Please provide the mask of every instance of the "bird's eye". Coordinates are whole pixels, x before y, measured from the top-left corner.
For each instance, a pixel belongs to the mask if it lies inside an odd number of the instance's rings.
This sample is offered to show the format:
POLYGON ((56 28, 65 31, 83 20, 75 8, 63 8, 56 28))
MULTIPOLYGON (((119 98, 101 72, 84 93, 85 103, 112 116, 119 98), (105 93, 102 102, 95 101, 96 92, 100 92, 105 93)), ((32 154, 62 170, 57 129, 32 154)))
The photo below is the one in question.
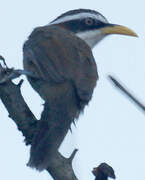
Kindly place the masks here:
POLYGON ((93 25, 93 21, 94 22, 92 18, 86 18, 85 20, 85 24, 90 26, 93 25))

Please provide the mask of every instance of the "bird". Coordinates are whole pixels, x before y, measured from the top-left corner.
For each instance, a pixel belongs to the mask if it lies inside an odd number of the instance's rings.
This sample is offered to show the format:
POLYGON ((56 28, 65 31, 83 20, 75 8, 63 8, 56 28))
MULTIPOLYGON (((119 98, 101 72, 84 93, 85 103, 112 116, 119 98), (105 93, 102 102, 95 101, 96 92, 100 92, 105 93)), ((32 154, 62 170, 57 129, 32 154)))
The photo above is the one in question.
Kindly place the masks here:
POLYGON ((57 141, 57 138, 64 135, 70 127, 71 123, 75 121, 83 111, 90 101, 92 97, 94 89, 98 80, 98 75, 97 66, 93 55, 92 50, 99 42, 107 36, 113 34, 119 34, 131 36, 138 36, 135 32, 124 26, 110 23, 102 14, 94 10, 86 9, 74 9, 66 12, 59 16, 48 24, 47 25, 38 27, 34 29, 25 42, 23 48, 23 62, 24 70, 31 72, 33 76, 27 76, 28 80, 33 88, 45 102, 45 108, 48 118, 41 118, 38 129, 33 139, 30 152, 30 158, 28 164, 29 167, 35 168, 40 171, 47 169, 48 163, 48 155, 52 146, 54 145, 54 141, 57 141))

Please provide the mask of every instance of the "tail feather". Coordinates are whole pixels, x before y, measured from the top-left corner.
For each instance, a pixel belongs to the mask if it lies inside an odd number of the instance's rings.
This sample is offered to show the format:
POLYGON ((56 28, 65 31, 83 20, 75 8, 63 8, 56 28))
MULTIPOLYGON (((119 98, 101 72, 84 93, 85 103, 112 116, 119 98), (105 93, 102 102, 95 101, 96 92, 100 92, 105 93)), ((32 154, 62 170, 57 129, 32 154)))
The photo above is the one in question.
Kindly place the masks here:
POLYGON ((57 100, 45 103, 43 112, 42 113, 41 119, 43 119, 38 122, 38 128, 33 140, 32 147, 31 145, 30 159, 27 165, 40 171, 41 171, 48 168, 49 162, 49 158, 51 157, 51 153, 52 153, 58 149, 62 142, 65 136, 70 128, 72 122, 74 122, 74 119, 77 118, 80 111, 80 109, 77 104, 79 103, 75 102, 78 100, 75 95, 75 99, 73 96, 71 99, 67 97, 57 100))
POLYGON ((48 166, 45 161, 44 163, 45 159, 44 153, 45 155, 47 154, 47 150, 50 146, 49 141, 50 137, 49 139, 50 128, 48 127, 48 123, 45 121, 41 122, 39 122, 38 125, 38 129, 35 136, 33 140, 33 145, 32 143, 30 157, 29 161, 27 165, 33 168, 35 168, 40 171, 41 171, 48 166))

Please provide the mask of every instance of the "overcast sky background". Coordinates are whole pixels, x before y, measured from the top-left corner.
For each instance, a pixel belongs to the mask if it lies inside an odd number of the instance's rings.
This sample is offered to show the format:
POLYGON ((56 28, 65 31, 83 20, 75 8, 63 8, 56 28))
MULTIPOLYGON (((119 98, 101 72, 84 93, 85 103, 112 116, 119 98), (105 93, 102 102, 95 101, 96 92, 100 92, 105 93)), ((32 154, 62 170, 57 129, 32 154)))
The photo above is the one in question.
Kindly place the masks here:
MULTIPOLYGON (((109 37, 102 41, 93 51, 98 67, 100 78, 94 93, 93 98, 89 106, 85 109, 85 113, 78 119, 77 128, 73 128, 73 136, 69 133, 62 146, 60 151, 68 157, 74 148, 78 148, 79 151, 74 161, 75 170, 79 180, 93 180, 94 178, 91 172, 92 168, 98 165, 102 162, 106 162, 112 166, 116 172, 117 180, 145 180, 145 115, 116 89, 109 82, 106 77, 108 74, 112 74, 119 78, 128 88, 132 90, 141 101, 145 103, 145 14, 145 4, 143 0, 108 0, 93 1, 87 0, 75 0, 71 1, 65 0, 60 1, 56 0, 51 1, 47 0, 24 0, 26 1, 15 0, 11 1, 7 0, 0 0, 0 54, 5 57, 9 66, 17 68, 22 68, 22 46, 24 42, 33 29, 33 28, 41 25, 45 25, 62 13, 71 9, 82 8, 87 8, 96 10, 102 13, 110 22, 127 26, 134 30, 139 36, 139 38, 115 35, 109 37)), ((0 115, 1 119, 0 130, 0 140, 1 144, 0 151, 0 163, 1 177, 6 180, 13 179, 17 180, 19 179, 24 180, 28 179, 43 180, 51 179, 46 172, 39 173, 27 167, 26 164, 29 158, 29 147, 24 146, 22 134, 17 129, 13 121, 8 118, 8 114, 1 102, 0 105, 0 115)), ((40 98, 32 89, 26 80, 25 81, 22 88, 22 92, 28 104, 37 117, 39 117, 42 109, 43 102, 40 98)))

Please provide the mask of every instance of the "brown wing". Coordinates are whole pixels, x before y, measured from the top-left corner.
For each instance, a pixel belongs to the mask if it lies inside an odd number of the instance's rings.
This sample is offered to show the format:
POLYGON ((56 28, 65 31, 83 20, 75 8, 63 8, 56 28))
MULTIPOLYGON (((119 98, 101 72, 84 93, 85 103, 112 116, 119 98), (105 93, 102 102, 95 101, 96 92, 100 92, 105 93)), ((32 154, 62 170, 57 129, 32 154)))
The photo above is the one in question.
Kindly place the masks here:
POLYGON ((98 78, 97 69, 91 50, 84 41, 78 38, 71 33, 61 28, 54 26, 44 26, 46 27, 41 27, 34 30, 24 45, 24 68, 33 72, 46 81, 54 83, 62 83, 66 81, 72 82, 75 88, 80 99, 90 100, 94 88, 96 84, 98 78), (30 61, 29 63, 34 64, 35 68, 29 69, 25 66, 26 62, 25 61, 30 61))

